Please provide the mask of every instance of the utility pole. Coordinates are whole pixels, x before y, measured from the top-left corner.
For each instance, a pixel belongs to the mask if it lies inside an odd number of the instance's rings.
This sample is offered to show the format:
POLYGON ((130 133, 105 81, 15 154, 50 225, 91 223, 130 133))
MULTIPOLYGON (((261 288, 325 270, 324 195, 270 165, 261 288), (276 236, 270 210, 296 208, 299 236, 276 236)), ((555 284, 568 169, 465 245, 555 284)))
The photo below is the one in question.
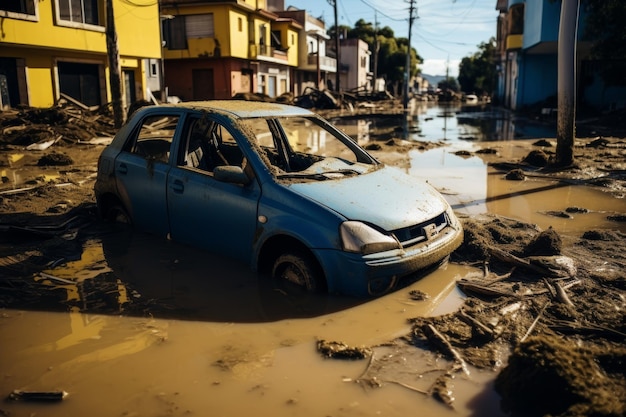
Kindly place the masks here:
POLYGON ((106 39, 109 68, 109 78, 111 93, 114 122, 114 127, 119 128, 124 124, 125 120, 122 91, 120 57, 119 53, 115 23, 113 4, 113 0, 106 0, 106 39))
POLYGON ((338 20, 338 11, 337 0, 328 0, 333 7, 334 12, 335 32, 335 43, 337 66, 335 84, 335 88, 337 92, 340 92, 340 70, 341 66, 340 61, 340 36, 338 20))
POLYGON ((373 89, 375 92, 376 88, 376 84, 378 76, 377 74, 378 62, 378 56, 380 47, 380 43, 378 37, 378 26, 377 15, 377 11, 375 8, 375 41, 374 52, 373 75, 373 89))
POLYGON ((577 29, 579 10, 579 0, 563 0, 561 6, 558 40, 558 72, 557 91, 558 97, 556 165, 561 166, 568 166, 573 164, 573 152, 575 133, 576 95, 575 91, 576 75, 576 51, 577 29))
POLYGON ((409 97, 410 66, 411 60, 411 38, 412 26, 414 17, 413 15, 415 8, 414 4, 416 0, 410 0, 409 17, 409 24, 408 43, 406 61, 404 89, 404 107, 405 111, 408 109, 409 97))

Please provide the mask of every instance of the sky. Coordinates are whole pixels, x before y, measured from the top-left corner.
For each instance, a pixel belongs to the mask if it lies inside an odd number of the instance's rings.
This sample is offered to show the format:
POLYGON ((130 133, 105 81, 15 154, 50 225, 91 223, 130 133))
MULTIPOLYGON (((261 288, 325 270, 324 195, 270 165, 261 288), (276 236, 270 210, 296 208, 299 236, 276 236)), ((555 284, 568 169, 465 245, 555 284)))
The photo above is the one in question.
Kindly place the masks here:
MULTIPOLYGON (((460 59, 472 55, 479 50, 477 46, 495 36, 498 13, 495 8, 497 0, 414 0, 414 4, 417 8, 416 18, 413 23, 411 41, 412 46, 425 61, 420 67, 423 73, 433 75, 446 75, 446 65, 450 76, 457 77, 460 59)), ((410 0, 337 0, 339 25, 353 26, 360 19, 373 23, 378 20, 379 27, 389 26, 393 30, 396 37, 408 38, 410 0)), ((315 17, 323 16, 327 29, 334 25, 334 11, 328 0, 285 0, 285 7, 293 6, 305 10, 315 17)))

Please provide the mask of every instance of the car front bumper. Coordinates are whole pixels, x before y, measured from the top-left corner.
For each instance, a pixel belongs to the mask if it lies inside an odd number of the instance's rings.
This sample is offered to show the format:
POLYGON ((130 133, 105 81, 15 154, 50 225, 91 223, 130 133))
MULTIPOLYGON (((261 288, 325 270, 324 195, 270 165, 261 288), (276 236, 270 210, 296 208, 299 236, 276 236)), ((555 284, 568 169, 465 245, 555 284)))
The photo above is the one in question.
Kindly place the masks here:
POLYGON ((364 256, 337 250, 320 250, 315 252, 320 260, 325 273, 329 292, 359 297, 369 297, 382 295, 394 289, 400 278, 427 268, 443 260, 456 249, 460 246, 463 240, 463 232, 462 228, 447 227, 434 239, 403 250, 391 251, 364 256))

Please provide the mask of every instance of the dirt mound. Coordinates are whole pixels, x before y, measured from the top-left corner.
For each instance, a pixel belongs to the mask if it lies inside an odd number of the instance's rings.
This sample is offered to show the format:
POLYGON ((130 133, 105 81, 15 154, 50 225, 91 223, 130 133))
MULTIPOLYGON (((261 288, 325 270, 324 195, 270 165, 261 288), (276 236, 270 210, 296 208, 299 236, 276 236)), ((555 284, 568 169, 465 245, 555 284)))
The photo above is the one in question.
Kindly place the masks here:
POLYGON ((626 337, 626 303, 624 295, 624 266, 626 262, 626 235, 610 231, 588 231, 580 238, 560 235, 552 229, 539 231, 533 225, 487 215, 465 220, 465 241, 452 257, 455 262, 484 265, 484 274, 471 274, 458 281, 458 286, 467 296, 465 303, 456 313, 434 317, 420 317, 412 319, 412 332, 406 339, 413 345, 435 350, 457 362, 500 371, 497 384, 504 410, 525 415, 582 416, 594 415, 611 416, 624 415, 626 400, 626 376, 623 365, 626 352, 623 344, 626 337), (433 328, 441 335, 434 339, 433 328))
POLYGON ((506 411, 522 411, 528 416, 543 416, 547 414, 565 416, 623 416, 626 409, 624 402, 625 393, 623 367, 621 373, 616 370, 623 366, 626 359, 626 348, 593 344, 576 343, 575 341, 556 337, 536 337, 528 340, 517 347, 509 359, 509 363, 498 376, 495 382, 495 388, 502 398, 502 408, 506 411))

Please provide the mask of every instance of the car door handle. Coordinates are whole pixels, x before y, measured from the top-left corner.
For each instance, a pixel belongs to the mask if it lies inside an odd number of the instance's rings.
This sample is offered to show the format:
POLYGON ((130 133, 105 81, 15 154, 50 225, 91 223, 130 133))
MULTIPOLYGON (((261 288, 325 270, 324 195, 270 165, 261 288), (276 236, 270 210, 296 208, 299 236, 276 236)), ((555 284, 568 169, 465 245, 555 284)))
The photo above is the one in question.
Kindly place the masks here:
POLYGON ((175 180, 172 185, 172 190, 177 193, 182 193, 184 190, 184 186, 183 182, 179 180, 175 180))
POLYGON ((121 163, 123 164, 120 164, 117 170, 120 174, 124 174, 124 175, 128 173, 128 169, 126 165, 126 164, 121 163))

